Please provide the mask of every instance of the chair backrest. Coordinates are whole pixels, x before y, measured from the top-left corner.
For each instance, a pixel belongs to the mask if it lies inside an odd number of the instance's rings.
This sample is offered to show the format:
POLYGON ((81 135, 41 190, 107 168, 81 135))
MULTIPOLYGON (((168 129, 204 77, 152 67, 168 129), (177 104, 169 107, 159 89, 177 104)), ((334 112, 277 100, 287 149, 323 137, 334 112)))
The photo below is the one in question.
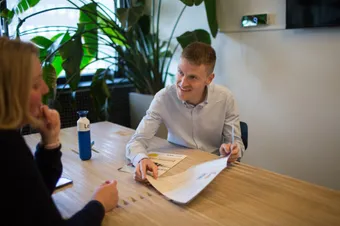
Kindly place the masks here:
POLYGON ((241 137, 246 150, 248 146, 248 127, 247 123, 246 123, 242 121, 240 121, 241 137))

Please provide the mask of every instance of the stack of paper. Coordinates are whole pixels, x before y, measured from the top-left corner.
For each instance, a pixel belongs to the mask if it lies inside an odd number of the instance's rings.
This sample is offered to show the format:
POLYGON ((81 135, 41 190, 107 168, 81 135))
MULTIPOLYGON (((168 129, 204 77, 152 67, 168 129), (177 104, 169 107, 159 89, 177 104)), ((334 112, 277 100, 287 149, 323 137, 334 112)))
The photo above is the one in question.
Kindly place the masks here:
MULTIPOLYGON (((156 152, 150 152, 146 155, 158 166, 158 176, 160 176, 176 165, 185 158, 186 158, 186 155, 168 153, 156 152)), ((134 173, 135 169, 133 165, 132 164, 128 164, 118 169, 119 171, 124 172, 134 173)))
POLYGON ((207 162, 194 166, 183 172, 172 176, 158 178, 156 181, 152 176, 147 176, 148 181, 161 193, 169 199, 173 201, 178 203, 185 204, 189 202, 201 192, 221 171, 227 167, 228 156, 220 159, 214 160, 207 162))

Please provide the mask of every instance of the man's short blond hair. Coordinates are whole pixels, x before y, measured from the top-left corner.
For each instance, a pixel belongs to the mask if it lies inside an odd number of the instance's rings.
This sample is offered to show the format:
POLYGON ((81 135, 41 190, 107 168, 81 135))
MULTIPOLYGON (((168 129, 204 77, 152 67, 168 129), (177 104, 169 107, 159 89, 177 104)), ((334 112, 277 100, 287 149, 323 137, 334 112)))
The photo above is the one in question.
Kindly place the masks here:
POLYGON ((185 47, 182 52, 181 57, 181 58, 185 58, 187 60, 192 64, 200 66, 202 64, 207 66, 207 71, 209 76, 214 70, 216 59, 216 55, 215 51, 210 45, 200 42, 194 42, 185 47))
POLYGON ((32 58, 38 56, 38 49, 33 44, 17 40, 11 40, 5 37, 0 37, 0 129, 15 129, 20 128, 24 122, 29 123, 33 123, 37 121, 30 115, 29 106, 30 94, 32 87, 32 58))

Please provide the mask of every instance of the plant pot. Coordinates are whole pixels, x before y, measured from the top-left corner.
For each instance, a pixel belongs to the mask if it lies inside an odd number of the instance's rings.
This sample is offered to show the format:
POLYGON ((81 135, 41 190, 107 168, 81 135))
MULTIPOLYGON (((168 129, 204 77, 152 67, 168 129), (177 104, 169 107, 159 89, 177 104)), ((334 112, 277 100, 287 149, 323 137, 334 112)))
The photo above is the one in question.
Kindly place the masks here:
MULTIPOLYGON (((142 94, 134 92, 129 92, 129 97, 130 117, 131 128, 135 129, 139 126, 138 125, 142 119, 146 114, 146 112, 148 109, 154 96, 150 95, 142 94)), ((167 140, 167 136, 168 132, 164 124, 162 123, 156 134, 156 136, 167 140)))

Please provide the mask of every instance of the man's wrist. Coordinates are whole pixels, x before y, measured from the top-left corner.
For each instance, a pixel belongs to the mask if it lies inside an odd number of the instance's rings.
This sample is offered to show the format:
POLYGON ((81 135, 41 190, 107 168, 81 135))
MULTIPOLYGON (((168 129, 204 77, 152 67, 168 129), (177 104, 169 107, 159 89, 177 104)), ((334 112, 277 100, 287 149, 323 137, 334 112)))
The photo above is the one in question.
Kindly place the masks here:
POLYGON ((138 153, 134 158, 132 162, 135 167, 142 159, 146 159, 149 157, 144 153, 138 153))

